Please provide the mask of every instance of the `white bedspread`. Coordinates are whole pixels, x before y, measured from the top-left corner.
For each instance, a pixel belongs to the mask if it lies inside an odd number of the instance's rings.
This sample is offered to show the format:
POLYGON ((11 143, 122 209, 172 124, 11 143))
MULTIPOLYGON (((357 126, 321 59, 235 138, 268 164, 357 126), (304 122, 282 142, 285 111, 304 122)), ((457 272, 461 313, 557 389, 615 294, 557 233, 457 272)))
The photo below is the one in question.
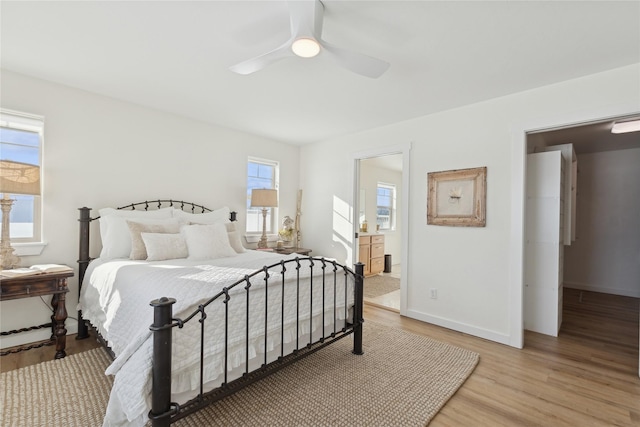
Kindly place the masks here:
MULTIPOLYGON (((92 261, 85 276, 80 301, 83 317, 92 322, 111 346, 118 358, 107 368, 106 375, 116 375, 103 426, 144 426, 150 406, 152 347, 152 337, 149 327, 153 320, 153 308, 149 306, 150 301, 165 296, 177 299, 173 309, 173 317, 183 318, 222 289, 258 269, 287 258, 277 254, 254 251, 248 251, 237 256, 204 262, 181 260, 154 262, 124 260, 92 261)), ((313 313, 310 319, 310 286, 302 285, 298 296, 295 284, 296 271, 294 263, 287 264, 285 284, 284 331, 281 331, 282 280, 279 266, 270 272, 267 307, 265 311, 264 274, 251 278, 249 321, 249 359, 264 357, 264 352, 280 348, 282 332, 285 343, 295 342, 297 337, 312 333, 315 340, 324 330, 333 328, 333 280, 328 282, 324 294, 324 327, 322 327, 323 299, 321 275, 321 262, 315 261, 313 284, 313 313), (267 317, 267 349, 264 341, 265 313, 267 317), (299 297, 299 320, 296 326, 296 301, 299 297)), ((173 337, 172 382, 172 395, 199 389, 200 324, 195 318, 181 329, 174 328, 173 337)), ((224 298, 220 298, 207 309, 204 381, 220 385, 224 379, 224 298)), ((244 368, 246 361, 246 292, 242 284, 230 292, 231 298, 228 304, 229 327, 228 342, 228 371, 240 367, 244 368)), ((343 321, 345 317, 345 301, 344 278, 339 274, 336 302, 336 318, 343 321)), ((300 275, 308 285, 309 262, 301 260, 300 275)), ((350 279, 347 307, 353 304, 352 283, 350 279)), ((334 266, 328 265, 327 272, 332 271, 334 266)))

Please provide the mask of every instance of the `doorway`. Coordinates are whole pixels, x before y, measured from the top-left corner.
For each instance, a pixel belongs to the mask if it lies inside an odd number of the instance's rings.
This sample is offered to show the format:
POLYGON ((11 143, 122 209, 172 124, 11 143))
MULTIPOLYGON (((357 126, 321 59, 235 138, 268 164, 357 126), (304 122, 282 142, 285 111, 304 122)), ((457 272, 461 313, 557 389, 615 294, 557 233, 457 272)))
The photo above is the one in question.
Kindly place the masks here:
POLYGON ((354 262, 360 262, 365 265, 364 302, 402 314, 406 311, 406 299, 408 284, 408 267, 407 263, 409 202, 407 197, 409 189, 409 158, 410 144, 404 144, 354 154, 354 204, 353 224, 354 238, 354 262))
POLYGON ((359 177, 359 209, 358 260, 365 265, 364 301, 367 303, 398 312, 400 311, 401 294, 400 290, 401 276, 401 235, 402 225, 400 204, 403 196, 402 179, 402 155, 397 153, 360 160, 359 177))
MULTIPOLYGON (((624 121, 639 117, 622 116, 610 119, 527 134, 527 154, 547 152, 560 145, 571 143, 575 150, 578 165, 575 228, 575 237, 563 246, 564 254, 559 261, 560 286, 557 293, 561 319, 558 325, 560 340, 575 333, 576 319, 586 318, 578 313, 581 308, 593 312, 596 306, 605 313, 611 313, 605 309, 613 298, 618 305, 631 299, 631 307, 640 297, 636 282, 640 272, 632 254, 640 252, 640 232, 634 212, 640 205, 640 140, 638 133, 612 134, 611 129, 614 121, 624 121), (570 314, 570 319, 562 318, 564 314, 570 314)), ((603 325, 615 325, 618 320, 610 316, 601 318, 597 323, 579 325, 579 330, 592 336, 601 335, 603 325)), ((531 285, 525 278, 524 306, 530 310, 535 309, 536 302, 531 299, 532 292, 526 292, 531 285)), ((627 347, 632 344, 637 350, 639 332, 636 328, 627 343, 627 347)), ((524 270, 530 273, 536 262, 527 255, 524 270)), ((530 231, 533 227, 527 215, 525 230, 530 231)), ((538 313, 547 316, 546 307, 538 313)), ((635 363, 640 363, 640 356, 635 356, 635 363)), ((528 181, 526 188, 533 188, 528 181)))

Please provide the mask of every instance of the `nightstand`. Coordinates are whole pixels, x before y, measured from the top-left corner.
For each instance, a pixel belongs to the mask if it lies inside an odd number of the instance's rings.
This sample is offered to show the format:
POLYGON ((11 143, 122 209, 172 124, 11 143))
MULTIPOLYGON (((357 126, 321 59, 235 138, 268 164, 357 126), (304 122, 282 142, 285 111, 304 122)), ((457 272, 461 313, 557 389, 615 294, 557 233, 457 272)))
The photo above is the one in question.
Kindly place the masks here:
POLYGON ((274 252, 287 255, 295 253, 306 256, 309 256, 312 251, 311 249, 299 248, 285 248, 277 249, 279 248, 274 248, 274 252))
MULTIPOLYGON (((66 355, 65 349, 66 345, 66 333, 65 322, 67 318, 66 301, 66 293, 69 291, 67 283, 67 279, 73 276, 74 272, 59 272, 57 273, 47 273, 37 274, 21 277, 10 277, 2 276, 0 279, 0 301, 2 301, 48 295, 53 295, 51 303, 53 309, 53 313, 51 317, 52 323, 35 327, 4 333, 2 335, 26 331, 43 327, 51 326, 52 330, 52 340, 56 339, 56 348, 55 359, 64 358, 66 355)), ((22 346, 18 351, 34 348, 34 346, 22 346)))

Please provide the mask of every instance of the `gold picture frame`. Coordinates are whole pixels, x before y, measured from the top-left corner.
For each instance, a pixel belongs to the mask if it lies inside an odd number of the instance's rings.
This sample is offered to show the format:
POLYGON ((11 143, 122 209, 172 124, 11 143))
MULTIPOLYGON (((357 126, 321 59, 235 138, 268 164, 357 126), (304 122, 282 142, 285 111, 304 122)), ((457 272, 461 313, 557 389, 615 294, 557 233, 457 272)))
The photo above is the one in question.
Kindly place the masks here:
POLYGON ((476 227, 486 227, 486 181, 487 167, 474 168, 436 172, 428 172, 427 224, 432 225, 476 227))

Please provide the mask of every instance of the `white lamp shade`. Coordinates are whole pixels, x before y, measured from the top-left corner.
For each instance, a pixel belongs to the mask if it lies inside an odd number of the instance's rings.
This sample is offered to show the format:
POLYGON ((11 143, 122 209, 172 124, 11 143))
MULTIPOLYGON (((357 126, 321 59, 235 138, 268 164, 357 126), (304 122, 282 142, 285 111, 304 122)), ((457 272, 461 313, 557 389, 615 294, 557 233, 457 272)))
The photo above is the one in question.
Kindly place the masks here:
POLYGON ((253 189, 251 195, 251 207, 278 207, 278 199, 277 190, 273 189, 253 189))
POLYGON ((0 160, 0 193, 9 194, 40 195, 40 166, 7 160, 0 160))

